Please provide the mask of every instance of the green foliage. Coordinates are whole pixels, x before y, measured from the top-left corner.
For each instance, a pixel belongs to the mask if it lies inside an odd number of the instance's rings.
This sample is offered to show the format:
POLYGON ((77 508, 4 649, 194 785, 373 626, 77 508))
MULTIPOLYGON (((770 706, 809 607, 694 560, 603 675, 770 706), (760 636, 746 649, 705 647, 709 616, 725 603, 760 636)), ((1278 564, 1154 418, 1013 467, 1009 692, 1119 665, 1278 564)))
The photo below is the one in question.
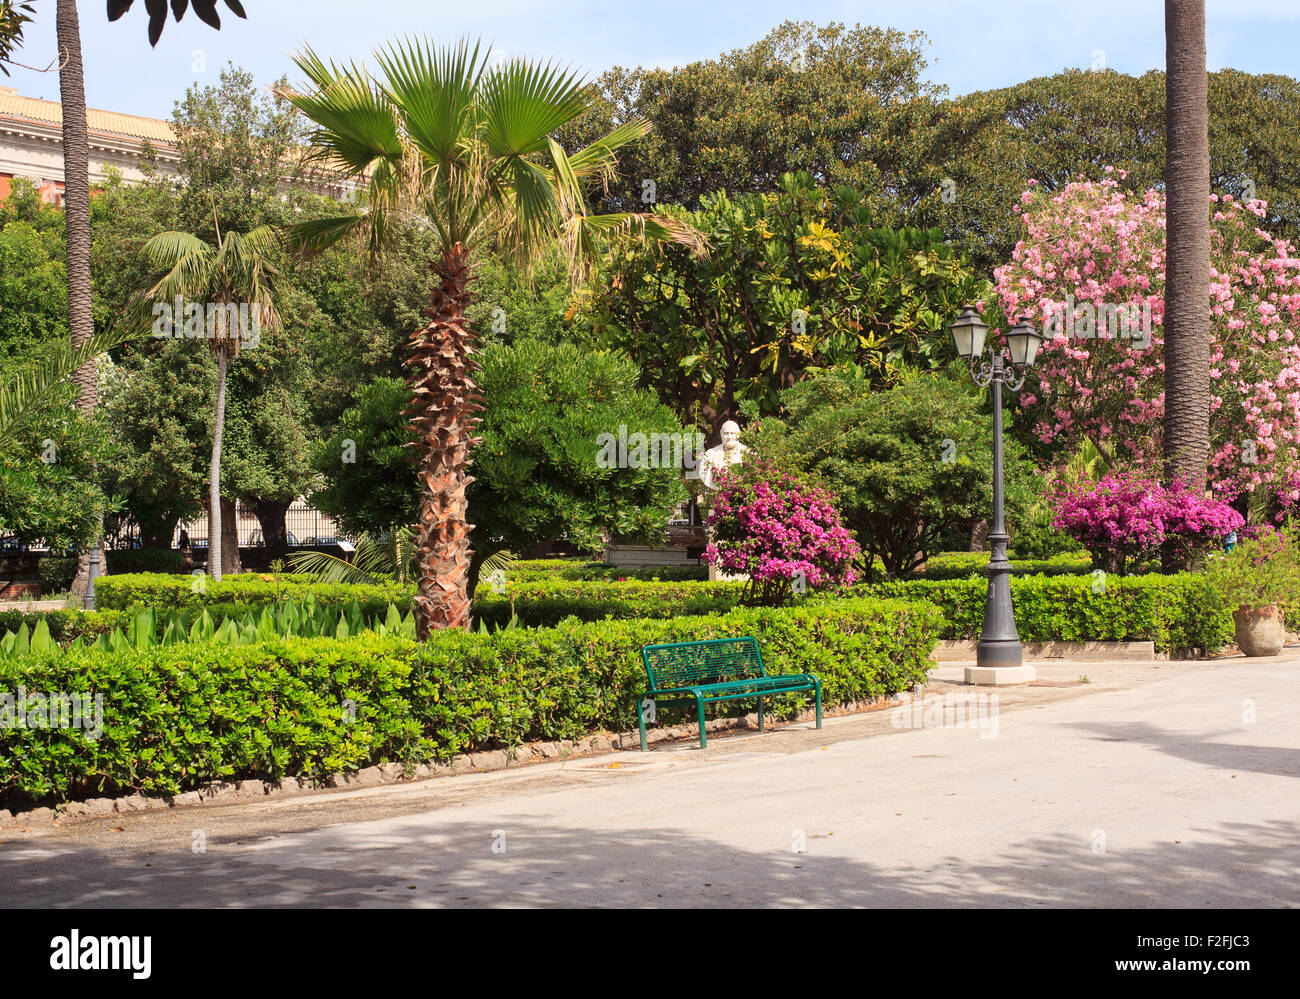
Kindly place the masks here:
MULTIPOLYGON (((485 403, 468 496, 476 527, 472 540, 478 555, 506 548, 516 551, 562 537, 587 552, 602 551, 607 536, 636 540, 659 540, 671 510, 686 497, 677 468, 601 468, 598 437, 627 428, 629 433, 689 433, 650 393, 637 387, 638 370, 628 360, 613 353, 583 351, 570 344, 553 346, 531 341, 512 345, 494 344, 485 349, 479 379, 485 403)), ((358 391, 358 404, 344 414, 337 434, 319 447, 314 458, 325 482, 313 499, 348 531, 380 534, 415 521, 418 490, 415 466, 408 456, 405 410, 410 394, 397 380, 380 380, 358 391)))
POLYGON ((598 340, 626 351, 642 368, 644 380, 683 417, 703 425, 739 412, 742 402, 761 415, 777 411, 777 391, 808 375, 835 367, 851 369, 879 384, 895 380, 901 362, 930 368, 950 354, 944 330, 963 302, 984 297, 986 285, 946 243, 940 230, 874 228, 865 194, 849 188, 822 189, 806 174, 781 176, 775 193, 763 195, 710 194, 695 213, 668 208, 707 236, 712 249, 702 258, 674 245, 656 251, 631 243, 616 248, 608 263, 609 276, 588 302, 588 319, 598 340))
MULTIPOLYGON (((1092 567, 1090 555, 1077 552, 1066 553, 1047 558, 1022 558, 1018 551, 1007 554, 1015 575, 1077 575, 1090 573, 1092 567)), ((928 558, 922 570, 925 579, 961 579, 976 575, 982 576, 990 556, 988 551, 978 552, 952 552, 933 555, 928 558)))
POLYGON ((1275 605, 1287 611, 1293 611, 1300 607, 1300 532, 1293 524, 1280 531, 1266 530, 1236 543, 1231 552, 1214 554, 1209 557, 1206 568, 1210 584, 1230 611, 1243 607, 1264 607, 1275 605))
MULTIPOLYGON (((1234 640, 1234 621, 1204 574, 1122 576, 1096 573, 1086 576, 1013 576, 1010 581, 1018 633, 1023 642, 1152 640, 1158 653, 1178 653, 1195 649, 1211 655, 1234 640)), ((885 582, 858 588, 873 595, 928 600, 940 609, 944 623, 941 639, 978 638, 983 620, 988 581, 981 577, 940 581, 914 580, 885 582)))
MULTIPOLYGON (((408 610, 405 617, 390 603, 384 613, 367 617, 356 600, 341 609, 318 604, 310 592, 300 601, 289 601, 261 608, 259 614, 247 609, 241 617, 212 615, 206 608, 190 616, 175 608, 163 614, 151 607, 127 612, 125 628, 104 629, 88 647, 98 651, 118 651, 188 643, 211 642, 230 645, 256 644, 276 638, 348 637, 369 630, 380 636, 388 634, 415 639, 414 615, 408 610)), ((27 621, 20 622, 16 630, 0 633, 0 657, 35 655, 59 656, 82 645, 79 635, 65 651, 44 617, 39 617, 29 633, 27 621)))
POLYGON ((923 80, 925 35, 885 28, 786 21, 749 47, 673 69, 611 68, 598 79, 601 103, 561 136, 567 148, 576 148, 615 125, 636 117, 652 121, 655 130, 620 156, 624 181, 603 192, 605 210, 634 210, 642 205, 645 179, 654 180, 656 201, 697 208, 704 197, 722 189, 735 194, 772 191, 783 173, 803 170, 833 185, 845 184, 873 194, 878 206, 887 205, 884 193, 897 188, 909 139, 927 119, 932 100, 944 90, 923 80))
MULTIPOLYGON (((765 421, 749 440, 756 449, 787 467, 803 468, 825 482, 836 496, 841 516, 869 557, 878 559, 892 576, 911 572, 932 551, 942 551, 955 532, 965 531, 992 511, 992 460, 990 420, 969 388, 945 377, 912 375, 888 391, 872 391, 867 381, 840 375, 811 379, 782 393, 783 421, 765 421)), ((1029 474, 1014 442, 1007 440, 1006 468, 1009 479, 1029 474)))
POLYGON ((624 581, 555 579, 514 581, 509 576, 501 593, 488 586, 479 586, 475 593, 473 612, 478 620, 494 626, 505 626, 514 616, 522 626, 549 628, 569 616, 584 620, 651 618, 658 619, 689 615, 725 614, 740 603, 745 584, 736 582, 659 582, 635 580, 624 581))
POLYGON ((509 346, 493 346, 485 350, 479 381, 486 401, 468 496, 476 527, 472 540, 479 553, 505 548, 518 552, 537 542, 563 538, 585 552, 601 551, 609 538, 637 541, 659 541, 671 511, 686 498, 679 467, 630 468, 600 467, 601 435, 618 436, 621 425, 630 433, 692 434, 650 393, 637 387, 638 369, 628 359, 613 353, 584 351, 572 345, 547 346, 533 341, 509 346))
POLYGON ((678 582, 691 580, 702 581, 708 579, 708 568, 704 565, 675 565, 635 568, 612 564, 587 562, 580 559, 552 559, 516 560, 505 569, 508 579, 517 581, 560 580, 602 580, 606 581, 629 580, 678 582))
MULTIPOLYGON (((930 122, 904 139, 901 196, 911 224, 941 226, 986 272, 1006 261, 1024 232, 1022 221, 1009 209, 1031 178, 1052 193, 1080 175, 1099 180, 1108 165, 1127 173, 1126 183, 1138 192, 1163 185, 1165 166, 1165 76, 1155 69, 1137 78, 1111 70, 1068 70, 997 90, 977 92, 929 105, 930 122)), ((1300 113, 1300 82, 1291 77, 1226 69, 1208 73, 1211 182, 1214 192, 1263 198, 1270 206, 1264 228, 1295 243, 1300 235, 1300 138, 1292 124, 1300 113)))
MULTIPOLYGON (((741 609, 724 615, 663 621, 567 622, 554 629, 503 631, 492 635, 442 630, 418 647, 407 639, 369 635, 339 639, 269 639, 239 647, 211 642, 100 652, 78 647, 65 653, 0 659, 0 689, 95 694, 103 696, 100 737, 72 728, 0 727, 0 802, 16 797, 56 800, 114 791, 174 794, 208 780, 277 779, 291 774, 320 780, 336 772, 387 761, 411 765, 474 750, 514 746, 525 740, 575 739, 598 729, 631 730, 645 679, 639 652, 643 644, 754 635, 770 671, 818 674, 827 706, 880 696, 925 682, 939 621, 928 605, 862 598, 839 601, 833 609, 741 609)), ((780 715, 811 702, 802 692, 769 704, 780 715)), ((743 700, 723 709, 735 713, 751 709, 743 700)), ((681 711, 665 708, 660 719, 672 722, 681 711)))
POLYGON ((380 611, 389 603, 406 606, 413 592, 412 588, 389 582, 363 585, 320 583, 310 576, 243 573, 227 577, 219 582, 202 576, 140 573, 106 576, 96 581, 97 605, 105 609, 197 607, 229 602, 248 605, 271 604, 286 599, 303 598, 310 592, 317 603, 328 606, 346 605, 356 600, 368 614, 380 611))
POLYGON ((312 495, 312 503, 335 518, 343 531, 349 535, 391 533, 395 525, 410 525, 417 521, 418 484, 416 478, 415 451, 410 447, 404 412, 410 401, 410 392, 402 381, 388 377, 357 388, 354 404, 342 414, 333 438, 320 442, 311 452, 314 466, 324 482, 312 495))

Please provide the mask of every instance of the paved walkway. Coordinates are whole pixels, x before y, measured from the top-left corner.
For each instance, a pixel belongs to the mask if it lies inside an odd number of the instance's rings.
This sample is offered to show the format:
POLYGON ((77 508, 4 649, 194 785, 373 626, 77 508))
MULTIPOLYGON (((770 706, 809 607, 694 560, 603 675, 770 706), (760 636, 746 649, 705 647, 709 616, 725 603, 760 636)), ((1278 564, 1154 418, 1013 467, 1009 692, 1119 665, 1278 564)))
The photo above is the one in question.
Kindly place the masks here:
POLYGON ((966 704, 968 727, 953 726, 963 688, 959 664, 941 667, 920 712, 887 710, 768 733, 712 738, 706 753, 682 744, 493 773, 244 804, 205 806, 83 822, 0 843, 0 905, 47 906, 976 906, 1262 907, 1300 905, 1300 649, 1276 659, 1154 664, 1040 664, 1040 685, 999 691, 997 706, 966 704))

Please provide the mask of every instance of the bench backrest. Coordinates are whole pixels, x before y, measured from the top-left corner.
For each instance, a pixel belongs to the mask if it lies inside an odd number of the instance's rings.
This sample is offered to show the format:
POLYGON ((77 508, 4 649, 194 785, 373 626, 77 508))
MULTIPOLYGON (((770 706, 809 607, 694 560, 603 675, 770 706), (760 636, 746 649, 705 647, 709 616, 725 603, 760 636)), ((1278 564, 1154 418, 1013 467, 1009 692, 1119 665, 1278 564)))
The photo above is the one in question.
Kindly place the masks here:
POLYGON ((644 646, 643 660, 651 689, 676 689, 701 684, 736 681, 764 676, 764 666, 754 637, 735 638, 644 646))

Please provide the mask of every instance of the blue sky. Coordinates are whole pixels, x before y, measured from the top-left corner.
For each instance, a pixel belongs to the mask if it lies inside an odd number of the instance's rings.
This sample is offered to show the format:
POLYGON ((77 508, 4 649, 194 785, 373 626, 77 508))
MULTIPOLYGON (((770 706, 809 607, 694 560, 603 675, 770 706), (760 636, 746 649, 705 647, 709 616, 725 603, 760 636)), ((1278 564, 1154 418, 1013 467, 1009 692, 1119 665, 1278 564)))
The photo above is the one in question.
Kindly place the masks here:
MULTIPOLYGON (((394 35, 412 33, 452 39, 464 34, 482 37, 504 53, 552 57, 593 75, 612 65, 674 65, 717 56, 720 52, 750 44, 787 18, 869 24, 924 31, 929 37, 929 78, 947 85, 954 94, 1008 85, 1069 67, 1089 68, 1100 56, 1110 68, 1137 75, 1164 64, 1163 3, 1158 0, 1081 0, 1063 5, 1046 0, 967 3, 933 0, 879 2, 662 0, 651 3, 612 3, 589 0, 466 0, 456 3, 421 0, 243 0, 249 21, 225 15, 221 32, 213 32, 189 13, 181 24, 169 22, 156 51, 147 46, 143 0, 119 22, 107 24, 103 0, 83 0, 79 3, 89 102, 92 107, 167 118, 174 102, 191 83, 216 84, 220 67, 231 59, 266 84, 286 73, 295 78, 288 55, 308 40, 320 53, 340 60, 361 59, 394 35)), ((1208 66, 1300 76, 1300 0, 1207 0, 1208 66)), ((34 0, 38 18, 18 59, 42 65, 54 56, 54 0, 34 0)), ((14 68, 6 84, 29 96, 58 99, 57 76, 14 68)))

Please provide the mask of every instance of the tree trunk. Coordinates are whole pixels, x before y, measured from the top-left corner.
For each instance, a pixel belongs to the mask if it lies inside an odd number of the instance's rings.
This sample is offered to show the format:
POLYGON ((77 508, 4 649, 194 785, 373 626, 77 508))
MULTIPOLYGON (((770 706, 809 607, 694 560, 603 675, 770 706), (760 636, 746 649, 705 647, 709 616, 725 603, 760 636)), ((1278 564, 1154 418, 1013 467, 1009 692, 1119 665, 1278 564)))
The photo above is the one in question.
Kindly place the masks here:
POLYGON ((227 355, 224 350, 217 350, 218 376, 217 398, 210 466, 208 571, 216 581, 220 581, 222 577, 222 510, 220 494, 220 467, 226 396, 227 355))
POLYGON ((1166 305, 1164 317, 1165 398, 1163 450, 1167 480, 1180 479, 1198 494, 1204 490, 1209 453, 1210 369, 1210 246, 1209 213, 1210 176, 1204 0, 1165 0, 1166 51, 1166 305))
POLYGON ((470 303, 468 254, 462 244, 456 242, 433 267, 438 279, 425 314, 431 321, 411 336, 405 365, 413 369, 407 380, 415 398, 407 414, 421 453, 418 473, 421 491, 416 529, 417 593, 413 601, 418 637, 422 640, 435 628, 468 628, 471 616, 468 586, 473 525, 467 522, 466 488, 470 482, 471 449, 479 440, 472 435, 483 401, 473 374, 478 370, 476 337, 465 327, 464 308, 470 303))
POLYGON ((236 500, 226 497, 221 497, 221 568, 223 576, 237 574, 242 570, 238 539, 238 524, 236 500))
POLYGON ((284 558, 289 550, 287 535, 286 516, 291 502, 259 499, 251 504, 251 508, 256 516, 260 525, 268 559, 284 558))
MULTIPOLYGON (((72 344, 79 347, 93 336, 93 325, 90 264, 90 222, 86 102, 78 14, 75 0, 58 0, 56 7, 56 35, 61 66, 59 78, 62 109, 62 148, 64 164, 64 195, 69 331, 72 344)), ((97 404, 96 364, 91 360, 75 372, 74 381, 78 390, 77 406, 81 415, 92 416, 97 404)), ((78 553, 78 566, 70 592, 84 597, 88 584, 92 544, 78 553)))

